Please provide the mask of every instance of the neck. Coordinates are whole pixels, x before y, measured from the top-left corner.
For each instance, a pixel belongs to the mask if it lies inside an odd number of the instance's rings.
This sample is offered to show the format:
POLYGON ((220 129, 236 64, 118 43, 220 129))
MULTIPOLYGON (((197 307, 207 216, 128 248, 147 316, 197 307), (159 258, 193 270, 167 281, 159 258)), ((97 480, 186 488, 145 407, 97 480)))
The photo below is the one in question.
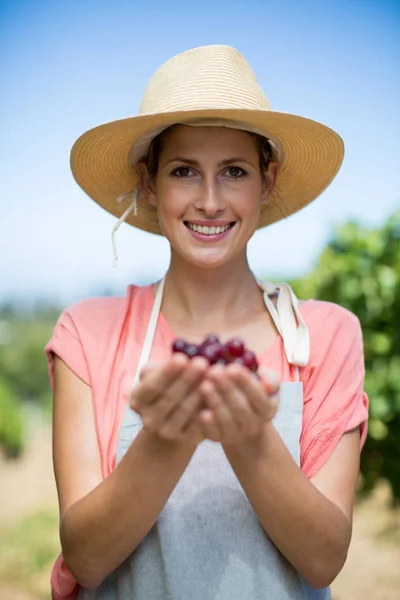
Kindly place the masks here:
POLYGON ((246 255, 241 260, 215 269, 205 270, 172 258, 166 277, 162 310, 167 321, 181 323, 195 332, 205 331, 216 332, 230 329, 233 322, 237 324, 245 321, 259 310, 265 310, 261 292, 254 275, 250 269, 246 255))

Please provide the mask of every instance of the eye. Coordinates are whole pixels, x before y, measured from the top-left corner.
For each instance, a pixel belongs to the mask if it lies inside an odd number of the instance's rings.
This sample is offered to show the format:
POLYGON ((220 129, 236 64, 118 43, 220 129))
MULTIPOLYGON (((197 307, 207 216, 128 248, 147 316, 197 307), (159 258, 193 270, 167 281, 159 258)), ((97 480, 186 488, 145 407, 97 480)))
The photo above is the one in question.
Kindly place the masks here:
POLYGON ((186 178, 190 176, 193 172, 189 167, 185 166, 181 166, 173 170, 171 174, 179 178, 186 178))
POLYGON ((232 166, 227 169, 225 173, 227 173, 230 178, 234 178, 235 179, 244 177, 247 173, 242 169, 241 168, 236 166, 232 166))

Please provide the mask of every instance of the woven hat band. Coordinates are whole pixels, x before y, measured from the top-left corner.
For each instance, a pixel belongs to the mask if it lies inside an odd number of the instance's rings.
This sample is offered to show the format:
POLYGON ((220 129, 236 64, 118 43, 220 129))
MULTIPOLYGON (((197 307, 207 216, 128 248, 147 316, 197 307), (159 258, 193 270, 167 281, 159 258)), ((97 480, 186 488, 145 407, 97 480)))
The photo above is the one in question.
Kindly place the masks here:
POLYGON ((171 124, 157 128, 143 135, 133 146, 130 152, 130 163, 132 167, 136 166, 140 159, 144 158, 148 153, 152 140, 172 125, 179 124, 189 126, 206 126, 225 127, 233 129, 237 129, 257 134, 263 137, 267 138, 274 152, 273 158, 279 161, 282 166, 284 156, 281 146, 278 140, 273 138, 269 133, 261 129, 245 123, 229 119, 209 118, 198 118, 171 124))
POLYGON ((242 55, 236 49, 225 46, 208 46, 187 51, 172 58, 162 65, 151 78, 147 87, 140 106, 139 115, 145 115, 170 112, 216 109, 272 110, 268 100, 261 89, 251 68, 242 55))

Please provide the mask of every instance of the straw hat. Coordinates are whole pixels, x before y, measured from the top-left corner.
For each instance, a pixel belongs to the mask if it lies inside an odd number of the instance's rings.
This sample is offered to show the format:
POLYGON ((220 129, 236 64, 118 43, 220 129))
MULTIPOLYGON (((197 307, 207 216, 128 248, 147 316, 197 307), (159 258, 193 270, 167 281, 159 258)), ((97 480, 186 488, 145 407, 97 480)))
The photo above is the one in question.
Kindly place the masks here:
POLYGON ((138 178, 134 167, 138 160, 146 155, 152 139, 165 128, 177 123, 196 125, 225 125, 258 133, 269 139, 281 163, 277 180, 278 197, 276 201, 261 208, 259 228, 269 225, 298 211, 315 199, 331 182, 340 168, 344 152, 343 142, 339 135, 326 126, 304 117, 272 111, 268 100, 259 86, 253 71, 242 55, 231 46, 213 45, 188 50, 170 59, 159 68, 149 81, 140 106, 139 115, 101 125, 84 133, 74 144, 71 154, 71 168, 76 181, 91 198, 106 210, 119 218, 123 215, 127 223, 144 230, 161 235, 154 209, 140 200, 137 215, 128 210, 129 196, 137 186, 138 178))

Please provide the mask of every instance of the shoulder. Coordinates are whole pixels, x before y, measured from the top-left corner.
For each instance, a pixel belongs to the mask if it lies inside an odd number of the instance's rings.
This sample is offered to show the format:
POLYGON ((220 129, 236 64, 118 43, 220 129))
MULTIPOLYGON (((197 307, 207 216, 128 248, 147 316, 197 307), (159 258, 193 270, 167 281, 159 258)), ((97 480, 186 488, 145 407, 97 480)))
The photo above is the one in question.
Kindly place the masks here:
POLYGON ((80 300, 70 305, 60 316, 57 323, 59 325, 75 329, 75 331, 81 335, 110 331, 111 332, 117 327, 120 322, 125 320, 127 314, 131 312, 133 308, 135 300, 144 294, 145 288, 133 285, 129 285, 124 296, 93 297, 80 300))
POLYGON ((83 319, 94 319, 103 317, 111 313, 116 309, 121 309, 127 299, 123 296, 108 296, 106 297, 93 297, 80 300, 75 302, 68 307, 64 312, 68 314, 72 317, 79 320, 83 319))
POLYGON ((349 310, 335 303, 325 301, 310 299, 300 304, 300 311, 309 330, 311 350, 310 355, 310 365, 318 363, 326 359, 333 360, 337 360, 340 354, 344 356, 350 352, 356 354, 361 353, 363 348, 362 332, 360 322, 357 316, 349 310))
POLYGON ((54 354, 60 356, 81 379, 91 385, 93 373, 108 360, 110 350, 117 347, 126 323, 130 323, 132 315, 140 316, 140 303, 144 304, 149 296, 148 289, 136 286, 128 286, 125 296, 87 298, 74 303, 62 312, 55 325, 52 336, 45 347, 45 351, 49 361, 51 381, 53 378, 52 374, 54 354))
MULTIPOLYGON (((360 329, 360 323, 358 317, 350 310, 336 303, 327 301, 312 299, 314 298, 305 299, 297 298, 298 306, 301 314, 308 327, 312 330, 319 331, 328 329, 339 329, 343 327, 349 327, 353 329, 360 329)), ((272 291, 269 296, 276 308, 277 307, 278 297, 278 292, 274 285, 266 283, 265 291, 272 291)))
POLYGON ((360 323, 358 318, 353 312, 342 306, 332 302, 318 300, 312 299, 300 302, 300 311, 307 325, 314 329, 321 328, 321 330, 331 329, 350 328, 354 330, 360 328, 360 323))

